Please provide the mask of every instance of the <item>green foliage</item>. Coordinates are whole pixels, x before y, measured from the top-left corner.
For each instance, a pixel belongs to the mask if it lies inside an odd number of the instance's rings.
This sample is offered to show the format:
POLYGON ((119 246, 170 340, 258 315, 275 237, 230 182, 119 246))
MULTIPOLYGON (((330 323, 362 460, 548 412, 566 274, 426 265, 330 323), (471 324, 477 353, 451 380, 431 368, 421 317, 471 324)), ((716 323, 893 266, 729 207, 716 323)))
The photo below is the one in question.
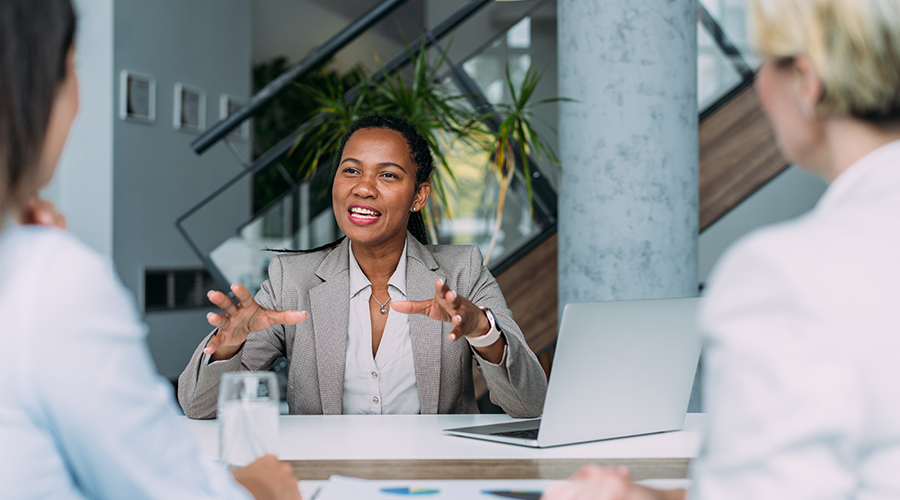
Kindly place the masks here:
MULTIPOLYGON (((326 63, 299 79, 296 85, 288 88, 271 103, 263 108, 254 119, 254 157, 257 157, 274 146, 291 133, 300 125, 311 119, 320 105, 316 98, 303 88, 320 88, 336 85, 351 87, 363 79, 362 69, 357 68, 342 76, 333 69, 329 70, 326 63)), ((276 168, 268 168, 254 178, 253 208, 254 212, 262 208, 287 189, 288 185, 281 172, 276 168)), ((269 61, 256 65, 253 71, 254 93, 258 91, 287 70, 289 66, 285 57, 279 57, 269 61)), ((296 179, 300 179, 303 169, 303 154, 291 154, 280 160, 286 171, 296 179)), ((302 149, 299 153, 305 153, 302 149)))
POLYGON ((333 158, 339 147, 339 141, 355 120, 364 115, 374 113, 387 113, 400 115, 409 120, 426 139, 436 159, 436 168, 432 178, 432 195, 425 214, 432 238, 436 240, 435 227, 441 216, 452 216, 449 211, 448 190, 456 188, 456 180, 446 154, 453 141, 473 141, 485 133, 477 117, 464 106, 465 95, 449 95, 439 82, 437 73, 443 62, 443 58, 435 65, 429 66, 424 46, 417 51, 410 47, 406 47, 414 64, 405 78, 402 72, 388 75, 382 67, 381 82, 361 85, 352 92, 338 81, 321 87, 303 86, 304 90, 321 104, 317 110, 323 118, 323 124, 312 128, 295 142, 295 149, 306 148, 306 153, 303 157, 301 176, 311 176, 323 161, 333 158))
MULTIPOLYGON (((502 221, 505 198, 515 170, 515 165, 517 153, 523 164, 524 179, 527 187, 529 209, 533 212, 533 200, 531 168, 528 154, 536 154, 539 160, 546 158, 559 166, 558 159, 552 150, 533 128, 532 109, 538 105, 555 102, 573 100, 564 98, 544 99, 535 103, 530 102, 544 72, 529 67, 519 90, 517 92, 507 65, 505 73, 505 80, 512 104, 496 104, 494 113, 502 120, 498 130, 493 134, 489 149, 491 153, 491 167, 500 180, 500 191, 498 196, 496 216, 496 226, 498 230, 502 221)), ((495 230, 485 257, 485 263, 489 261, 499 232, 495 230)))
MULTIPOLYGON (((432 193, 425 214, 433 242, 437 240, 435 229, 440 217, 450 217, 448 193, 458 187, 447 154, 456 142, 490 153, 489 169, 502 183, 497 202, 497 229, 502 219, 505 197, 515 171, 516 156, 522 159, 530 206, 532 197, 529 153, 559 163, 552 150, 532 127, 533 106, 567 99, 559 98, 530 102, 544 72, 529 68, 520 89, 516 89, 507 66, 505 79, 513 104, 497 104, 489 115, 470 108, 466 95, 450 94, 438 80, 438 72, 445 62, 443 56, 430 66, 425 48, 407 47, 414 64, 407 72, 388 74, 382 67, 378 83, 366 78, 361 68, 344 75, 321 69, 309 75, 283 94, 256 118, 256 153, 260 154, 294 131, 298 126, 314 118, 318 121, 299 136, 283 164, 294 179, 305 179, 315 175, 322 163, 333 160, 344 134, 358 118, 370 113, 393 113, 407 118, 428 141, 437 161, 432 180, 432 193), (485 119, 495 115, 501 119, 499 130, 493 133, 485 126, 485 119)), ((254 201, 257 209, 272 199, 267 191, 282 193, 284 182, 276 169, 270 169, 256 183, 254 201)), ((286 70, 286 61, 282 58, 259 66, 253 71, 257 89, 286 70)), ((487 262, 496 240, 496 230, 486 257, 487 262)))

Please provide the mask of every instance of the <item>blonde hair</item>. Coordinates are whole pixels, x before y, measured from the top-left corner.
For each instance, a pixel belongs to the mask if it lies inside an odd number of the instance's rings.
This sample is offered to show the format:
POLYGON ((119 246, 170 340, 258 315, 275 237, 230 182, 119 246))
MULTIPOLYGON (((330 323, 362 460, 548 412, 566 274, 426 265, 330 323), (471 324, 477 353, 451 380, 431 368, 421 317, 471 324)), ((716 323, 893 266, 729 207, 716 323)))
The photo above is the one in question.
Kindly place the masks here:
POLYGON ((900 121, 900 0, 749 0, 750 27, 758 53, 780 61, 804 54, 809 57, 823 84, 824 94, 818 106, 819 113, 825 115, 848 115, 874 122, 900 121))

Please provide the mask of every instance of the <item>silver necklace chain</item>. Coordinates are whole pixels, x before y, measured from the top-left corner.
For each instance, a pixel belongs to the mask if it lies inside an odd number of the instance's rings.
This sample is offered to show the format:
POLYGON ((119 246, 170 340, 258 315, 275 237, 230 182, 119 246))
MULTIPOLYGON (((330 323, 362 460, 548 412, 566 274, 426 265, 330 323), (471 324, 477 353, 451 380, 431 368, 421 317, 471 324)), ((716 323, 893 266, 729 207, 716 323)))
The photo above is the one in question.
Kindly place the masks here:
POLYGON ((389 294, 389 298, 384 302, 386 303, 381 303, 378 299, 374 297, 374 294, 370 292, 370 297, 376 301, 380 306, 381 304, 380 313, 383 315, 387 314, 387 309, 386 305, 391 302, 391 298, 389 294))

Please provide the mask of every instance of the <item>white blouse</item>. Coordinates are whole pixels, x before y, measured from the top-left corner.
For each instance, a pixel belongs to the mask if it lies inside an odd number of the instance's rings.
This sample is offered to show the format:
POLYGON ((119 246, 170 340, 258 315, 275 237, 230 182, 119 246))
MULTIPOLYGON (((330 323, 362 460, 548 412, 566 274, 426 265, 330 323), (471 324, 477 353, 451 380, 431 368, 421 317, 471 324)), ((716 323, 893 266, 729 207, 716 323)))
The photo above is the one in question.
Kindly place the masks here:
MULTIPOLYGON (((388 316, 383 335, 376 355, 373 360, 370 308, 371 284, 355 259, 351 242, 349 250, 349 278, 350 298, 348 335, 342 404, 344 414, 418 414, 420 409, 409 327, 408 315, 399 313, 388 306, 388 316)), ((387 286, 392 301, 406 300, 406 281, 407 251, 405 246, 400 260, 387 286)))

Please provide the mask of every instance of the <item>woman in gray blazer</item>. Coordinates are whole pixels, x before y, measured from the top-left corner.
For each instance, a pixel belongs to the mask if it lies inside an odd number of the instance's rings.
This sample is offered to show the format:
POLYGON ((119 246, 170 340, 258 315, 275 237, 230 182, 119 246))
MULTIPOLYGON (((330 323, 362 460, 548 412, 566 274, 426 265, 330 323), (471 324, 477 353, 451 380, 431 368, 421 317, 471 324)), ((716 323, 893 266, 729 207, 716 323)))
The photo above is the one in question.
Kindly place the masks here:
POLYGON ((269 276, 254 299, 242 285, 231 287, 240 304, 213 290, 208 296, 225 314, 209 313, 208 320, 216 329, 200 343, 179 380, 178 398, 186 415, 192 418, 215 418, 219 378, 225 371, 268 370, 277 357, 285 356, 289 363, 287 399, 291 414, 477 413, 472 376, 473 359, 484 376, 493 401, 514 417, 540 416, 546 391, 546 377, 507 307, 499 286, 484 265, 479 250, 475 246, 429 245, 421 212, 429 195, 433 158, 426 142, 410 123, 394 115, 372 115, 358 120, 343 138, 333 188, 333 207, 337 222, 346 238, 312 251, 280 254, 271 260, 269 276))

